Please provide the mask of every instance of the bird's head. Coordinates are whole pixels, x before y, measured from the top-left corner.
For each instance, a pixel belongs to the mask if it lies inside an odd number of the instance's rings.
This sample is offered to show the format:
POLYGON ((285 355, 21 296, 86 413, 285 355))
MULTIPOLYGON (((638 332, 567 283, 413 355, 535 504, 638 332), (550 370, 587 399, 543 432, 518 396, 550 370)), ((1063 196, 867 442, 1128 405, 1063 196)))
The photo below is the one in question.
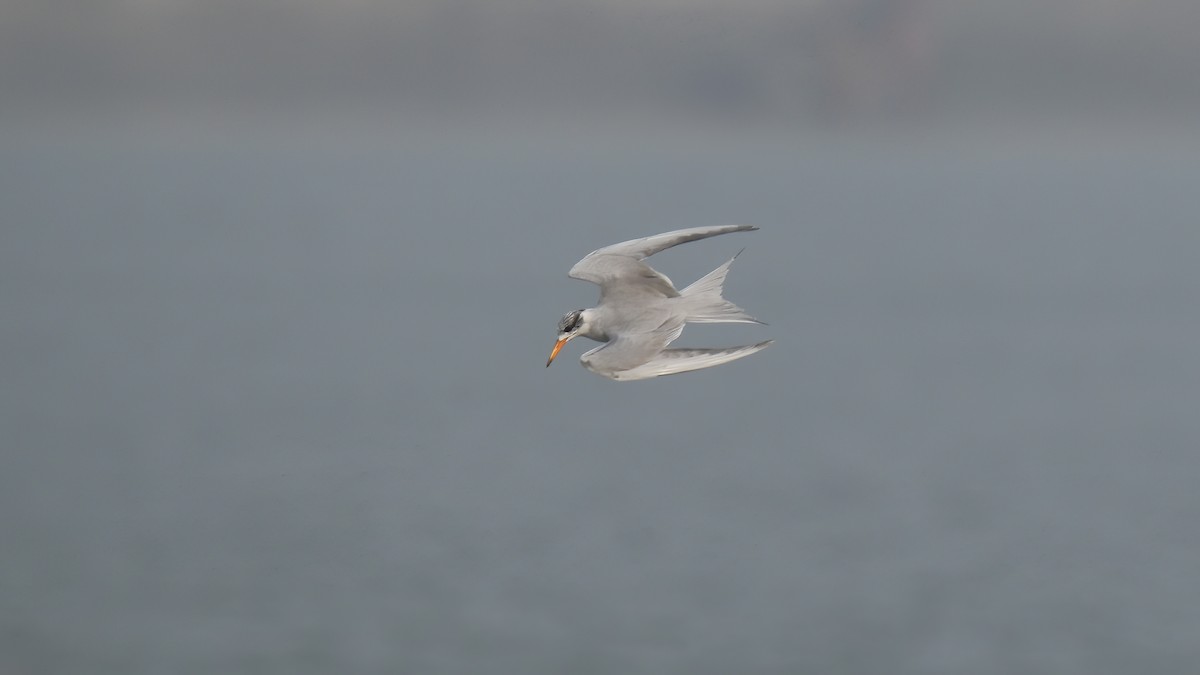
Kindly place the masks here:
POLYGON ((584 310, 573 310, 563 315, 557 324, 558 332, 557 341, 546 363, 547 367, 551 364, 565 344, 585 330, 587 322, 584 310))

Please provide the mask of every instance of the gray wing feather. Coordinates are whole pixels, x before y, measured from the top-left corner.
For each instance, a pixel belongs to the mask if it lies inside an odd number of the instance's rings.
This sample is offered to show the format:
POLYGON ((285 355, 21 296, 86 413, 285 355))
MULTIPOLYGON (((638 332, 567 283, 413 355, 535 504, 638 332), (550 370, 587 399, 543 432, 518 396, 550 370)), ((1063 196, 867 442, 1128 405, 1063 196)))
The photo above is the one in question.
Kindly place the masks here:
POLYGON ((757 230, 757 226, 745 225, 721 225, 719 226, 707 226, 682 229, 618 243, 597 250, 588 255, 616 255, 632 257, 640 260, 666 249, 680 244, 732 232, 757 230))
POLYGON ((768 347, 773 341, 768 340, 754 345, 725 348, 698 348, 664 349, 649 360, 632 368, 602 374, 616 380, 624 381, 646 379, 712 367, 751 355, 768 347))
POLYGON ((568 276, 598 284, 601 288, 601 301, 614 296, 650 295, 654 297, 676 297, 680 295, 669 278, 638 259, 625 256, 604 254, 598 255, 593 253, 572 268, 568 276))
POLYGON ((598 249, 590 253, 573 266, 568 273, 570 277, 599 284, 602 289, 602 298, 610 291, 610 287, 619 282, 643 287, 643 291, 663 297, 677 297, 679 293, 668 278, 641 261, 648 256, 680 244, 732 232, 757 230, 757 226, 743 225, 725 225, 688 228, 623 242, 598 249))

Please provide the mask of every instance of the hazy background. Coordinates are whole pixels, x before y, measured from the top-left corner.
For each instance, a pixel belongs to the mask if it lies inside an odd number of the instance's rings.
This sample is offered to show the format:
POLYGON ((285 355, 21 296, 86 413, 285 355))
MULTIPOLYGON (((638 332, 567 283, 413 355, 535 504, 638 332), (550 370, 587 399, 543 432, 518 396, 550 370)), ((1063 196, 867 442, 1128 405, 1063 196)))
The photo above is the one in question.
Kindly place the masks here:
POLYGON ((499 1, 15 0, 0 5, 0 668, 2 673, 976 673, 1190 673, 1200 661, 1199 416, 1200 5, 1190 0, 499 1), (770 326, 692 326, 681 343, 720 346, 776 338, 773 348, 731 366, 649 382, 617 385, 580 369, 574 342, 551 369, 542 368, 562 312, 595 303, 595 287, 564 277, 571 263, 598 246, 679 227, 738 222, 763 227, 662 253, 655 265, 686 284, 742 248, 727 294, 770 326))

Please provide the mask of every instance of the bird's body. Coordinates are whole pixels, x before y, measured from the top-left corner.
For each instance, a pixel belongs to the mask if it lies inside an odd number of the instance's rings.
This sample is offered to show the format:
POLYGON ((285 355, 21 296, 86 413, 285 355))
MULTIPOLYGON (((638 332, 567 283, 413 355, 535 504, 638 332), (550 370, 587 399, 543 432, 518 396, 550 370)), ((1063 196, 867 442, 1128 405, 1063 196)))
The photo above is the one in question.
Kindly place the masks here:
POLYGON ((733 258, 681 291, 677 290, 669 279, 645 263, 644 258, 678 244, 732 232, 757 230, 754 226, 728 225, 684 229, 620 243, 593 251, 572 267, 568 276, 598 284, 602 291, 597 307, 566 313, 559 324, 559 339, 546 365, 551 363, 565 343, 578 336, 607 343, 582 355, 581 361, 590 371, 615 380, 638 380, 710 367, 748 356, 765 348, 771 341, 746 346, 711 349, 666 349, 680 335, 686 323, 762 323, 722 297, 722 286, 733 258))

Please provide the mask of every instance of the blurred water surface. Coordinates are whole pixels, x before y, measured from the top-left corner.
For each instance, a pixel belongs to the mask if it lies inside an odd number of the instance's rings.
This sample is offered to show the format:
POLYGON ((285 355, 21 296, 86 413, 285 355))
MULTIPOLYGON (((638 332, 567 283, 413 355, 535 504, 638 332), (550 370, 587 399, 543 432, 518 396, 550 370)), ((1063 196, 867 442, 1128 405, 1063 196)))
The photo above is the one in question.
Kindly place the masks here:
POLYGON ((196 141, 126 137, 8 137, 0 154, 0 422, 5 438, 0 468, 0 669, 7 673, 396 672, 429 673, 1181 673, 1200 659, 1199 418, 1200 250, 1194 153, 1166 145, 1100 150, 1087 146, 821 141, 789 136, 742 144, 496 141, 482 148, 460 138, 324 146, 301 139, 196 141), (594 287, 564 278, 572 262, 597 246, 677 227, 747 221, 764 229, 673 249, 655 260, 678 284, 692 281, 744 246, 727 293, 769 327, 689 327, 684 344, 736 344, 772 337, 778 344, 758 356, 710 371, 623 386, 591 375, 574 363, 580 344, 543 369, 559 314, 595 302, 594 287))

